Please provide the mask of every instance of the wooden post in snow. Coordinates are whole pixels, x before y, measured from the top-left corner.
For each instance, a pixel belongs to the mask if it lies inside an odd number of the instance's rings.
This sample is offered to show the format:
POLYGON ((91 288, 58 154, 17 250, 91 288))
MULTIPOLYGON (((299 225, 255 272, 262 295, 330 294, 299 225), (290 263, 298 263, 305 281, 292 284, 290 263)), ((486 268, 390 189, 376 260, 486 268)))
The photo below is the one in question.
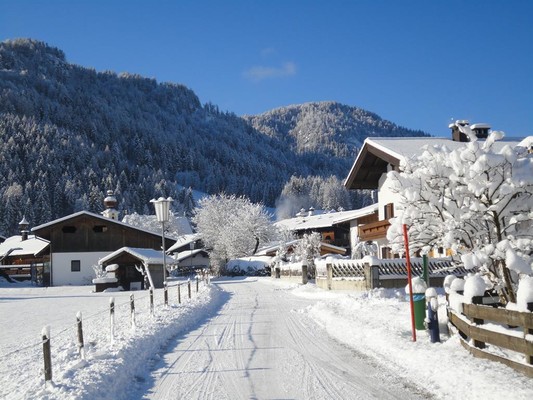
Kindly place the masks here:
POLYGON ((78 312, 76 316, 77 324, 77 329, 78 347, 78 351, 82 360, 84 360, 85 359, 84 342, 82 324, 82 313, 78 312))
POLYGON ((52 380, 52 373, 51 356, 50 333, 50 326, 46 326, 42 329, 41 336, 42 334, 43 350, 44 366, 45 384, 52 380))

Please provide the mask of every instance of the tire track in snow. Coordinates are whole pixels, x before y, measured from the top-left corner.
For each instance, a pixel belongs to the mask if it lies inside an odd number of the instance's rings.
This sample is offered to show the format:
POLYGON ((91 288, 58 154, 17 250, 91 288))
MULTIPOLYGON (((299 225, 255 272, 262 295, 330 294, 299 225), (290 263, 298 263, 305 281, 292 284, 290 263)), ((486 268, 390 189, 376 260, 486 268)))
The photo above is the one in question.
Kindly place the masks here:
POLYGON ((358 355, 355 351, 344 346, 334 340, 305 313, 305 308, 317 301, 303 299, 260 282, 233 279, 216 283, 221 289, 232 293, 225 305, 208 321, 181 339, 165 358, 165 372, 159 376, 154 372, 155 385, 143 398, 164 399, 176 398, 199 399, 390 399, 404 398, 415 399, 428 397, 420 394, 415 385, 406 388, 393 373, 358 355))

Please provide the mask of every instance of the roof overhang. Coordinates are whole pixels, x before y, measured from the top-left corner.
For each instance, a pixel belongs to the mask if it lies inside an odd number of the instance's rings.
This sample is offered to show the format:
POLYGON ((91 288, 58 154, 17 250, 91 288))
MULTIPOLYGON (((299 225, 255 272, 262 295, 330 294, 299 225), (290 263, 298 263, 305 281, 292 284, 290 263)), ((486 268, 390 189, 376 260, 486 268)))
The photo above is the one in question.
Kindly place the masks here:
MULTIPOLYGON (((98 260, 101 266, 110 263, 122 255, 127 254, 140 261, 147 265, 163 265, 163 257, 162 252, 153 249, 137 248, 127 247, 123 247, 98 260)), ((179 264, 177 260, 167 255, 166 254, 165 260, 167 265, 172 265, 179 264)))
POLYGON ((365 141, 344 183, 346 189, 377 189, 380 178, 382 174, 387 172, 389 163, 396 170, 400 164, 400 158, 397 154, 392 154, 373 144, 372 141, 366 140, 365 141))

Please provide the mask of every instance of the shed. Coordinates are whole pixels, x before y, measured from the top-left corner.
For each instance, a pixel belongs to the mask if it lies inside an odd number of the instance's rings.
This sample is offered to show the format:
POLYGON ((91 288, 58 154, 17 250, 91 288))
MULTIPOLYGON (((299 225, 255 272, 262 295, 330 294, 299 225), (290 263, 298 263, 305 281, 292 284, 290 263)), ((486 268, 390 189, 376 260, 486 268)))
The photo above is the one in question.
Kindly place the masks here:
MULTIPOLYGON (((137 288, 144 289, 149 287, 151 281, 155 288, 162 288, 164 283, 163 263, 163 252, 152 249, 142 248, 123 247, 98 260, 100 265, 103 269, 111 264, 117 264, 118 268, 114 272, 117 279, 116 286, 121 286, 126 290, 131 290, 137 288)), ((166 260, 167 270, 177 265, 178 261, 167 255, 166 260)))

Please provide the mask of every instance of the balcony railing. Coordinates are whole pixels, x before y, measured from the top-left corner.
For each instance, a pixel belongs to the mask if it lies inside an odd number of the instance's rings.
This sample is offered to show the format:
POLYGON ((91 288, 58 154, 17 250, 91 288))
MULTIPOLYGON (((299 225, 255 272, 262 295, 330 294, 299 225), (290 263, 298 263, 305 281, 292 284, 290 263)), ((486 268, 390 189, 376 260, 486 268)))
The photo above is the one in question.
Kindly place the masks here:
POLYGON ((361 241, 374 240, 385 238, 388 228, 390 224, 389 220, 381 220, 383 221, 378 221, 366 224, 359 227, 359 237, 361 241))

